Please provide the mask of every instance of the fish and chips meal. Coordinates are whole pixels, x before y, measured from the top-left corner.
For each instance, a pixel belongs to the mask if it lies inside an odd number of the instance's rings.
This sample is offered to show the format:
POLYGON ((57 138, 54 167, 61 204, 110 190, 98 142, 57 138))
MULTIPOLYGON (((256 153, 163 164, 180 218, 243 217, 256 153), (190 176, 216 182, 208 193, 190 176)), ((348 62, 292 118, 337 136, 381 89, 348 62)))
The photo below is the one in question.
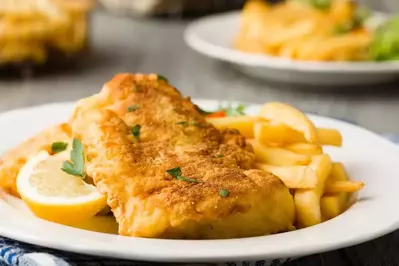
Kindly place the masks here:
POLYGON ((393 17, 384 22, 374 25, 370 23, 372 16, 371 12, 364 7, 360 6, 354 0, 288 0, 273 4, 260 0, 249 0, 244 7, 241 16, 240 28, 233 43, 234 48, 245 53, 262 54, 305 61, 387 61, 399 59, 399 17, 393 17))
POLYGON ((48 60, 51 53, 57 53, 61 55, 68 56, 78 53, 84 49, 87 43, 88 27, 87 16, 93 5, 93 1, 89 0, 0 0, 0 65, 11 64, 25 62, 33 62, 37 64, 43 64, 48 60))
POLYGON ((313 226, 340 215, 353 203, 351 195, 365 185, 361 182, 351 180, 341 162, 335 162, 323 149, 325 145, 340 147, 343 141, 340 132, 334 129, 316 127, 305 114, 293 107, 279 102, 265 103, 255 117, 244 114, 245 105, 229 105, 213 111, 203 110, 169 84, 164 76, 153 74, 118 74, 102 88, 99 93, 79 101, 69 119, 62 124, 52 126, 7 152, 0 158, 0 187, 6 192, 22 199, 34 215, 47 220, 74 227, 135 237, 179 239, 217 239, 238 238, 273 234, 313 226))

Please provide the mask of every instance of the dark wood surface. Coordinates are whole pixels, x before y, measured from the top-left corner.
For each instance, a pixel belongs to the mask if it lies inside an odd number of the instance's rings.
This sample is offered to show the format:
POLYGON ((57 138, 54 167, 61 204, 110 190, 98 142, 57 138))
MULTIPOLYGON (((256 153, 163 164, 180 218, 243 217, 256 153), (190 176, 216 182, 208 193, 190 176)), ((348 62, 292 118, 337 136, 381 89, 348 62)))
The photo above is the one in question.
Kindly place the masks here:
MULTIPOLYGON (((233 99, 248 102, 262 103, 271 100, 284 101, 304 110, 334 117, 345 118, 379 133, 399 133, 399 83, 369 87, 348 88, 337 91, 333 89, 327 90, 300 88, 294 85, 271 84, 260 80, 253 80, 235 71, 229 66, 198 54, 186 46, 183 41, 183 31, 187 22, 156 20, 141 21, 111 16, 104 14, 95 14, 94 19, 93 41, 94 45, 93 53, 72 70, 35 77, 28 75, 23 81, 12 79, 0 81, 0 111, 57 101, 73 101, 97 92, 105 81, 109 79, 117 72, 152 72, 161 73, 186 95, 196 98, 233 99)), ((306 257, 293 261, 288 265, 309 266, 315 265, 336 266, 382 266, 399 265, 399 233, 396 232, 367 243, 344 249, 306 257)))

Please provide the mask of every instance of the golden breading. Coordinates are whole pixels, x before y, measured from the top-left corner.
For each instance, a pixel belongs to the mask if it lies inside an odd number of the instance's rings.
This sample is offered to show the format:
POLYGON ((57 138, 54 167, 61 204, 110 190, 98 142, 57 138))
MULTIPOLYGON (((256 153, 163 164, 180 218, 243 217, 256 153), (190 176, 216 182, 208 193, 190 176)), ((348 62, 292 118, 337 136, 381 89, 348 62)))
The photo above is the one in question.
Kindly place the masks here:
POLYGON ((43 150, 51 151, 51 146, 53 142, 61 141, 66 142, 70 142, 71 136, 71 131, 68 124, 61 124, 49 128, 41 132, 4 154, 0 159, 0 188, 16 196, 19 196, 16 186, 16 178, 21 168, 30 157, 35 155, 39 152, 43 150))
POLYGON ((80 101, 70 122, 74 136, 80 139, 85 146, 87 174, 93 178, 95 184, 101 192, 107 195, 108 203, 114 214, 119 225, 119 234, 129 236, 163 238, 207 239, 245 237, 270 234, 293 229, 294 215, 293 199, 288 190, 280 180, 271 174, 257 170, 248 170, 254 161, 254 155, 246 144, 244 138, 235 130, 220 131, 206 121, 189 98, 183 98, 178 91, 156 75, 120 74, 104 86, 103 90, 98 94, 80 101), (165 172, 179 166, 183 176, 191 180, 181 180, 165 172), (132 129, 141 126, 140 134, 132 134, 132 129), (227 190, 230 194, 225 198, 220 190, 227 190))

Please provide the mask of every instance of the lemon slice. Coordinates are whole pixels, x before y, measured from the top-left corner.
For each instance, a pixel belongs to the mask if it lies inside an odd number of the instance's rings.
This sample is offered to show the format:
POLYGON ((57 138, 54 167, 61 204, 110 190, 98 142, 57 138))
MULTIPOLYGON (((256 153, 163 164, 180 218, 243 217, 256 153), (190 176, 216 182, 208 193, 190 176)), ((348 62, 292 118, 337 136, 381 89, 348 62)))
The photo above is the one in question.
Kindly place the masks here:
POLYGON ((17 188, 22 198, 33 213, 39 217, 51 221, 67 225, 73 225, 88 220, 93 217, 106 206, 106 198, 99 192, 95 186, 86 183, 79 177, 68 174, 61 170, 62 163, 70 157, 68 151, 51 156, 46 152, 41 152, 29 160, 22 168, 17 178, 17 188))

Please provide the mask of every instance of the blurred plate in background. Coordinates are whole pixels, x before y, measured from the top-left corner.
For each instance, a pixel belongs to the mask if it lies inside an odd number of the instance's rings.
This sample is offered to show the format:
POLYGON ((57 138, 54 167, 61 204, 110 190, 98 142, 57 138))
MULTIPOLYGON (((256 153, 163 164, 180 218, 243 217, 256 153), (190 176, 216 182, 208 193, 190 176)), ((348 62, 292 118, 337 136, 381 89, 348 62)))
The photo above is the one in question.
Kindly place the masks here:
MULTIPOLYGON (((231 63, 244 73, 259 78, 282 82, 315 85, 331 85, 335 86, 342 85, 376 84, 393 80, 399 77, 399 61, 383 62, 315 62, 301 61, 264 55, 247 54, 236 50, 232 48, 233 40, 239 29, 240 12, 229 12, 227 13, 210 16, 192 22, 187 28, 185 32, 185 41, 192 48, 200 53, 210 57, 231 63)), ((370 23, 379 23, 388 17, 382 14, 375 14, 370 23)))

